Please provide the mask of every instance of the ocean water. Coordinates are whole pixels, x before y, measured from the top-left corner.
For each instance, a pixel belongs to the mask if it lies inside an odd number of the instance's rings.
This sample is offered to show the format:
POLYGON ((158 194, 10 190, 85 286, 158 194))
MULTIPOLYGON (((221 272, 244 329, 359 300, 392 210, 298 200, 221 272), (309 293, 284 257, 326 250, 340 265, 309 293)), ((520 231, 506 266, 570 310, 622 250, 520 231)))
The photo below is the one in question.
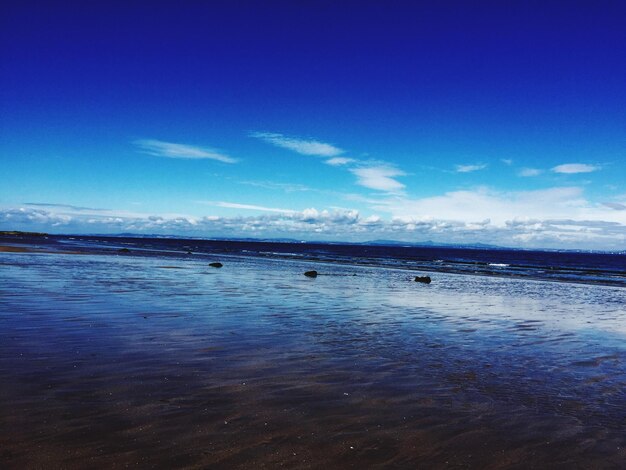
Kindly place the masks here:
POLYGON ((52 235, 48 237, 30 237, 4 238, 7 242, 27 243, 39 246, 43 249, 58 250, 66 249, 93 252, 111 253, 123 247, 133 251, 134 256, 173 255, 190 252, 196 256, 250 256, 267 258, 316 261, 328 263, 386 267, 439 273, 443 272, 467 274, 600 284, 626 287, 626 251, 612 253, 561 251, 545 251, 416 246, 402 246, 276 242, 204 240, 194 239, 118 237, 92 236, 70 236, 52 235))
MULTIPOLYGON (((72 468, 125 466, 156 467, 295 468, 443 467, 486 468, 623 468, 626 458, 626 289, 595 278, 584 282, 549 282, 537 275, 474 275, 430 270, 431 285, 413 283, 414 272, 400 262, 348 260, 321 254, 318 262, 292 248, 289 257, 275 247, 246 256, 246 248, 215 250, 190 246, 194 254, 184 254, 181 247, 131 245, 131 254, 120 253, 105 239, 61 243, 83 254, 45 253, 0 253, 0 460, 3 468, 72 468), (312 268, 321 273, 315 280, 302 275, 312 268), (224 268, 209 268, 209 261, 223 261, 224 268)), ((620 276, 619 265, 603 266, 601 275, 620 276)), ((490 257, 484 261, 488 264, 517 264, 490 257)))

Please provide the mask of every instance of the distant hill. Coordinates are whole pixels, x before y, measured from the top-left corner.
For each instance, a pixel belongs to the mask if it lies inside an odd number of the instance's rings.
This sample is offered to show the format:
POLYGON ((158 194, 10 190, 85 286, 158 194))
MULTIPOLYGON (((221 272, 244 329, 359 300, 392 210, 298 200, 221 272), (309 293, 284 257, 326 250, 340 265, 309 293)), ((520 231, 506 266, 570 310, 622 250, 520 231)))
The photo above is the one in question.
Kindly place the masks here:
POLYGON ((93 235, 98 236, 138 238, 153 238, 162 239, 166 238, 177 239, 225 241, 238 242, 284 243, 293 243, 298 244, 302 243, 315 244, 344 245, 375 246, 401 246, 424 247, 461 248, 462 249, 489 249, 493 250, 504 249, 511 249, 495 245, 479 243, 459 244, 435 242, 430 240, 418 242, 412 242, 380 239, 362 242, 335 241, 321 240, 306 241, 289 238, 264 238, 242 237, 183 237, 171 235, 120 233, 112 235, 93 235))
POLYGON ((508 248, 494 245, 479 243, 461 244, 434 242, 430 240, 419 242, 412 242, 389 240, 373 240, 358 244, 363 245, 402 246, 429 247, 461 248, 468 249, 489 249, 493 250, 504 249, 510 249, 508 248))
MULTIPOLYGON (((415 242, 381 239, 362 242, 336 241, 322 240, 304 240, 288 238, 265 238, 243 237, 211 237, 185 236, 154 234, 120 233, 116 234, 85 234, 81 236, 111 237, 114 238, 143 238, 166 239, 191 240, 202 240, 244 242, 281 243, 290 243, 299 244, 303 243, 314 244, 344 245, 375 246, 401 246, 424 247, 459 248, 466 249, 512 249, 505 247, 480 243, 470 243, 466 244, 434 242, 430 240, 415 242)), ((4 232, 7 233, 19 233, 26 234, 26 232, 4 232)))

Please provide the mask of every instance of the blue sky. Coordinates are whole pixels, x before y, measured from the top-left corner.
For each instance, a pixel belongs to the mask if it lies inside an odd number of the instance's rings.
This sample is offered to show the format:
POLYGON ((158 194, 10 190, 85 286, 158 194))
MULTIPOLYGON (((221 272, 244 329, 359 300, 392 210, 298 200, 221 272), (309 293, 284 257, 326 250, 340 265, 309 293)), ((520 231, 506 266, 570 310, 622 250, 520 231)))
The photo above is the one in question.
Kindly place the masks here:
POLYGON ((17 2, 0 8, 0 229, 40 230, 55 233, 156 233, 189 236, 286 237, 299 239, 360 241, 378 239, 472 243, 478 242, 525 247, 624 249, 626 240, 626 7, 622 2, 184 2, 17 2))

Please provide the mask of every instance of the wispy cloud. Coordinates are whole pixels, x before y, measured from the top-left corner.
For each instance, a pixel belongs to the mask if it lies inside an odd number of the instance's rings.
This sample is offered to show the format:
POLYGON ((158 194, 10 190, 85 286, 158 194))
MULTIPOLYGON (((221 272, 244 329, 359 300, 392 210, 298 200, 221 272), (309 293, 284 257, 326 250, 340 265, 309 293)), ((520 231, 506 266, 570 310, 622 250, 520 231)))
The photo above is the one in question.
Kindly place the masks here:
POLYGON ((393 178, 405 175, 404 172, 392 166, 384 165, 374 166, 354 168, 350 169, 351 172, 358 177, 357 184, 371 189, 388 192, 398 192, 403 190, 405 185, 393 178))
POLYGON ((501 159, 501 162, 508 166, 511 166, 513 164, 513 160, 511 159, 501 159))
POLYGON ((151 139, 141 139, 133 142, 138 148, 142 152, 150 155, 169 158, 184 159, 210 159, 226 163, 236 163, 237 160, 214 149, 183 144, 167 142, 151 139))
POLYGON ((523 168, 519 170, 518 175, 522 177, 532 177, 537 176, 543 173, 543 170, 534 168, 523 168))
POLYGON ((564 174, 569 174, 588 173, 596 171, 601 168, 595 165, 574 163, 564 164, 556 166, 552 168, 552 172, 564 174))
POLYGON ((286 192, 300 192, 315 191, 315 190, 307 186, 301 184, 291 183, 282 183, 270 181, 261 181, 248 180, 244 181, 238 181, 238 183, 251 186, 258 187, 266 189, 277 189, 282 190, 286 192))
POLYGON ((486 168, 488 166, 485 164, 471 164, 469 165, 456 165, 455 170, 459 173, 467 173, 481 170, 486 168))
POLYGON ((286 136, 282 134, 265 132, 252 132, 249 136, 260 139, 275 146, 288 149, 304 155, 324 157, 335 157, 345 152, 343 150, 333 145, 315 140, 286 136))
MULTIPOLYGON (((140 218, 149 216, 149 214, 133 210, 106 208, 96 208, 66 204, 33 202, 24 203, 24 205, 36 211, 46 211, 55 216, 88 217, 96 217, 94 218, 107 217, 140 218)), ((186 217, 186 215, 180 214, 162 214, 163 216, 172 217, 186 217)), ((141 204, 130 202, 131 205, 136 206, 141 204)))
POLYGON ((341 166, 349 164, 356 162, 356 160, 350 158, 340 157, 335 157, 325 161, 326 164, 333 166, 341 166))
POLYGON ((256 205, 248 204, 235 203, 220 201, 215 202, 207 201, 199 201, 200 203, 214 206, 218 207, 238 209, 260 211, 264 212, 283 213, 288 214, 296 212, 296 211, 288 209, 274 208, 256 205))
POLYGON ((66 204, 50 203, 27 202, 23 205, 29 206, 49 208, 53 208, 70 210, 75 211, 106 211, 110 209, 95 208, 80 206, 66 204))

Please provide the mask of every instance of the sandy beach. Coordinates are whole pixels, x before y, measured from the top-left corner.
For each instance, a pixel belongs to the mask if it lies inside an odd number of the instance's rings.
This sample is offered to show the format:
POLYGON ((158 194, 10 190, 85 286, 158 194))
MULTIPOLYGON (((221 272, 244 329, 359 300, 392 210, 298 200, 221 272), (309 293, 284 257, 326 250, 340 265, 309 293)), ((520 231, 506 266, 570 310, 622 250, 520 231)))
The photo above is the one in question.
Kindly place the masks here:
POLYGON ((435 275, 432 285, 413 284, 406 271, 234 257, 217 270, 203 261, 181 258, 26 253, 17 251, 0 255, 0 375, 0 458, 3 468, 85 468, 122 466, 196 468, 416 468, 541 468, 549 461, 551 468, 621 468, 626 457, 625 290, 620 288, 445 274, 435 275), (315 280, 302 275, 309 268, 321 273, 315 280))

